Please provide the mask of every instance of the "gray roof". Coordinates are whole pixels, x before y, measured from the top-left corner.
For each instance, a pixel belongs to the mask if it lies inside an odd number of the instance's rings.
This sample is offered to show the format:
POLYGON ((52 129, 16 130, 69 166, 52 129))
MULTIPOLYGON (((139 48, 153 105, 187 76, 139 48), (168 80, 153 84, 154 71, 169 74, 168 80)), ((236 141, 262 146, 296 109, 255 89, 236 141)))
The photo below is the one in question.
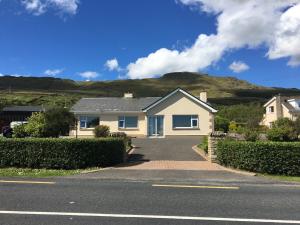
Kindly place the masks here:
POLYGON ((11 106, 7 107, 4 107, 2 111, 5 112, 37 112, 44 111, 44 108, 41 106, 11 106))
POLYGON ((162 97, 155 97, 133 98, 127 98, 121 97, 123 98, 113 97, 105 97, 101 98, 83 98, 76 103, 72 108, 71 111, 75 113, 86 112, 86 113, 117 112, 140 112, 146 107, 150 105, 160 99, 162 97))

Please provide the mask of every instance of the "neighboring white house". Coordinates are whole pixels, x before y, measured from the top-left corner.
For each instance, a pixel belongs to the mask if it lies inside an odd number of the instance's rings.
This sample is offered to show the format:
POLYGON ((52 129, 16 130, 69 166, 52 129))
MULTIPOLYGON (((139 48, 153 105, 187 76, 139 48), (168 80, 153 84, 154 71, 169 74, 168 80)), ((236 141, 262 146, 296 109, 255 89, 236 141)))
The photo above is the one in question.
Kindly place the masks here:
POLYGON ((265 113, 262 122, 261 120, 261 125, 265 125, 266 126, 271 127, 274 122, 275 121, 280 118, 288 118, 292 120, 295 120, 300 114, 300 97, 285 97, 280 95, 276 95, 278 96, 275 96, 271 99, 264 105, 265 109, 265 113))
POLYGON ((78 120, 77 129, 71 130, 70 135, 87 136, 92 136, 94 127, 98 125, 105 125, 109 126, 111 132, 124 132, 131 136, 140 136, 159 137, 175 135, 207 135, 214 130, 214 115, 217 111, 211 105, 207 103, 207 96, 206 92, 202 92, 198 98, 179 88, 163 97, 154 97, 134 98, 132 93, 125 93, 123 97, 83 98, 74 105, 71 110, 75 115, 78 120))

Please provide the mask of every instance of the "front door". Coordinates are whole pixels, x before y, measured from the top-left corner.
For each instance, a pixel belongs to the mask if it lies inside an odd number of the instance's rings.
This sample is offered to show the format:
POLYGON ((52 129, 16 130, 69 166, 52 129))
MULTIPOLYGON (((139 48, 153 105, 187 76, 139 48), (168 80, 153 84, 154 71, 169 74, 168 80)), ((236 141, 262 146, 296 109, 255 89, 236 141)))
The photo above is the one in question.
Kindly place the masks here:
POLYGON ((164 117, 162 116, 149 116, 148 119, 148 135, 151 136, 162 136, 164 135, 163 130, 164 125, 163 122, 164 117))

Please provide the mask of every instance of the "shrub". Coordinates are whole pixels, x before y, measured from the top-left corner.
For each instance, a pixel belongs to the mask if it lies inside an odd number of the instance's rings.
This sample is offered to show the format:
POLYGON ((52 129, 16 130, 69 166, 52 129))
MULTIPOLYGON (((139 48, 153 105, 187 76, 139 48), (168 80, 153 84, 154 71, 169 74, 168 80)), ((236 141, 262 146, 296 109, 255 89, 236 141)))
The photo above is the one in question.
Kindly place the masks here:
POLYGON ((245 140, 247 141, 251 141, 253 142, 258 140, 259 138, 259 132, 255 131, 256 130, 246 129, 244 133, 245 140))
POLYGON ((232 132, 237 132, 238 128, 238 127, 235 121, 231 121, 229 125, 229 131, 232 132))
POLYGON ((25 132, 31 137, 35 137, 40 138, 45 136, 45 129, 46 125, 45 120, 45 114, 41 112, 36 112, 38 113, 33 113, 31 117, 29 117, 28 122, 25 126, 25 132))
POLYGON ((108 137, 110 134, 110 128, 108 126, 104 125, 99 125, 95 127, 94 132, 94 136, 97 137, 108 137))
POLYGON ((217 146, 217 158, 219 162, 223 165, 228 166, 235 168, 247 170, 255 172, 265 173, 272 174, 295 175, 300 175, 300 142, 257 142, 235 141, 220 141, 217 146))
POLYGON ((227 119, 217 115, 215 118, 214 124, 215 126, 215 130, 218 131, 222 131, 226 133, 228 132, 229 126, 230 121, 227 119))
POLYGON ((69 139, 47 138, 34 138, 20 139, 14 138, 16 139, 10 139, 0 140, 0 167, 11 167, 34 168, 72 169, 86 168, 89 167, 103 167, 123 162, 125 151, 126 149, 123 140, 118 138, 92 139, 69 139))
POLYGON ((112 137, 119 138, 123 138, 126 143, 124 144, 128 147, 131 147, 132 146, 132 142, 131 137, 127 136, 128 135, 124 132, 114 132, 109 135, 112 137))
POLYGON ((208 153, 208 138, 206 135, 204 138, 203 136, 202 142, 201 142, 199 147, 207 153, 208 153))
POLYGON ((281 118, 274 122, 273 127, 268 130, 267 133, 267 138, 271 141, 294 141, 298 139, 298 136, 297 131, 295 127, 295 125, 293 121, 287 118, 281 118))
POLYGON ((65 108, 54 107, 49 109, 45 112, 45 136, 48 137, 59 137, 60 135, 64 136, 68 135, 70 128, 75 122, 75 118, 73 113, 69 112, 69 110, 65 108))
POLYGON ((28 135, 25 129, 26 124, 20 124, 22 125, 15 126, 13 129, 13 136, 16 138, 24 138, 28 136, 28 135))

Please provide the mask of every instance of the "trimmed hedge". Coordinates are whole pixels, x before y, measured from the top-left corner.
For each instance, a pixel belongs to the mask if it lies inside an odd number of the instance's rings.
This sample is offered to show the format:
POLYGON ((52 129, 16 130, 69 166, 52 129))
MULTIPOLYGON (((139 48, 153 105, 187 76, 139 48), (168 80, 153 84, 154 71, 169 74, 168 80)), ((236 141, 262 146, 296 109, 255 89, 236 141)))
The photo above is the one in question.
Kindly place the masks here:
POLYGON ((119 138, 79 139, 40 138, 31 138, 19 139, 0 139, 0 167, 11 167, 34 168, 70 169, 75 169, 91 167, 104 167, 123 162, 124 157, 126 150, 124 140, 119 138))
POLYGON ((257 142, 235 141, 220 141, 217 146, 217 158, 219 162, 223 165, 255 172, 273 174, 290 175, 294 176, 296 175, 300 175, 300 142, 257 142))

